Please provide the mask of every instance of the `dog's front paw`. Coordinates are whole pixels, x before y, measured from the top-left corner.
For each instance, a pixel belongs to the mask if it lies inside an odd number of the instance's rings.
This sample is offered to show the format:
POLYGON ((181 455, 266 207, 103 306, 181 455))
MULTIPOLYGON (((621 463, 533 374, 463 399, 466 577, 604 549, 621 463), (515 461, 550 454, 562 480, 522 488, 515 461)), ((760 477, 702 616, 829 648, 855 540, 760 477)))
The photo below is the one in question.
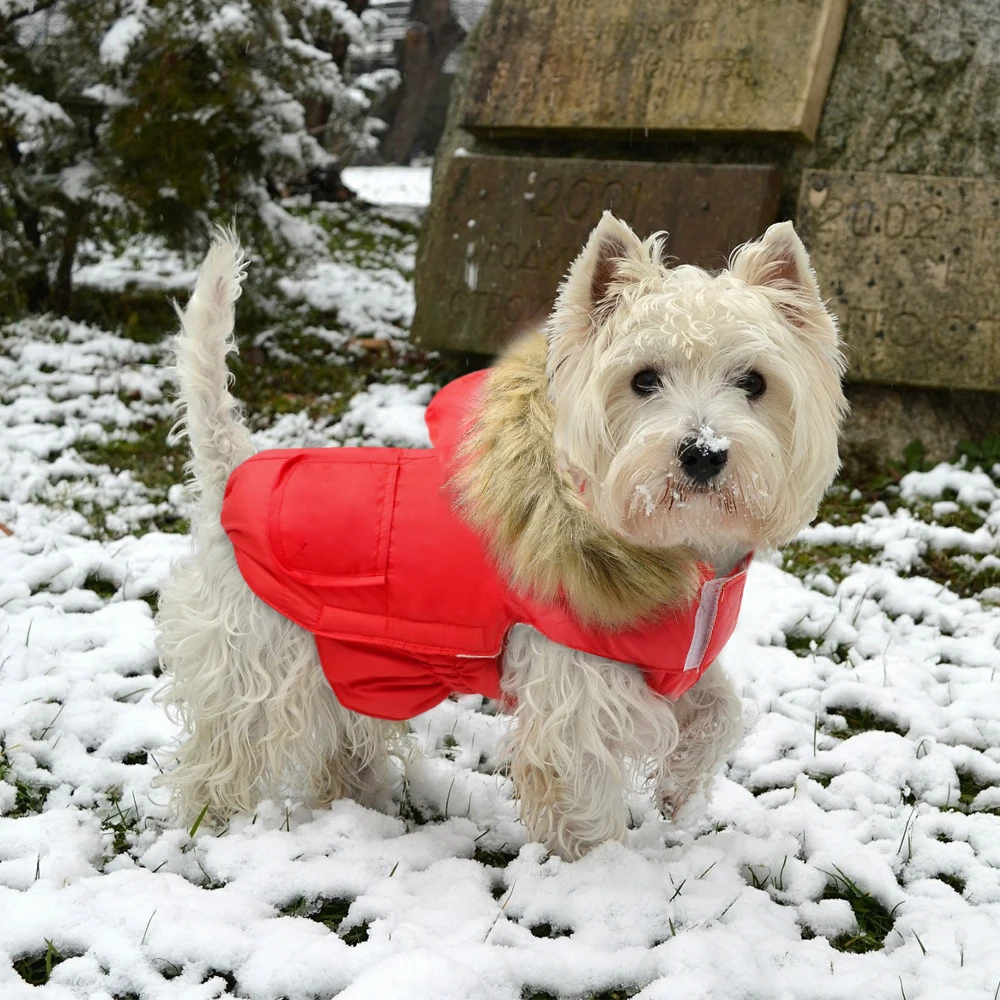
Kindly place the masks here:
POLYGON ((517 780, 521 816, 532 840, 542 843, 554 854, 568 861, 576 860, 601 843, 613 840, 624 842, 626 838, 626 814, 619 795, 599 804, 596 796, 574 795, 573 784, 542 769, 530 768, 516 761, 514 771, 517 780))
POLYGON ((550 832, 546 838, 532 838, 541 839, 551 853, 565 861, 576 861, 601 844, 610 841, 626 842, 626 832, 624 828, 605 831, 604 835, 594 830, 578 831, 565 824, 550 832))
POLYGON ((710 795, 710 782, 701 782, 691 785, 683 785, 670 778, 665 778, 659 783, 657 804, 663 816, 678 826, 692 826, 704 813, 707 807, 710 795))

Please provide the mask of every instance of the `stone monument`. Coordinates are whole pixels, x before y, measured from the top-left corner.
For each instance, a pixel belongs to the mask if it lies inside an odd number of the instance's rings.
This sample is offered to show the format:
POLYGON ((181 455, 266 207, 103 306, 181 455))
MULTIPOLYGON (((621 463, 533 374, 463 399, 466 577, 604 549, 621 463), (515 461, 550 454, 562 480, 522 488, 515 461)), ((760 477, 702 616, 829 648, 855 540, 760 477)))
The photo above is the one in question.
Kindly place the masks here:
POLYGON ((463 82, 457 81, 449 126, 435 163, 434 190, 418 256, 414 340, 425 346, 487 355, 549 311, 560 279, 606 208, 621 216, 642 236, 665 229, 669 254, 679 262, 718 268, 737 245, 756 236, 778 217, 783 182, 772 149, 808 141, 815 132, 843 23, 845 0, 570 0, 493 0, 467 47, 463 82), (737 136, 761 144, 733 162, 678 156, 670 143, 737 136))
POLYGON ((813 257, 822 290, 839 316, 849 353, 848 394, 852 408, 841 450, 849 473, 879 472, 913 440, 921 441, 930 460, 951 459, 962 440, 980 441, 1000 428, 1000 280, 996 262, 1000 248, 1000 147, 995 138, 1000 95, 1000 9, 994 0, 960 0, 944 5, 922 0, 852 0, 814 147, 798 157, 791 176, 800 180, 795 221, 813 257))
POLYGON ((766 133, 814 138, 844 19, 846 0, 562 0, 557 3, 535 0, 493 1, 484 18, 477 59, 472 67, 464 118, 467 128, 524 132, 539 130, 618 132, 654 132, 766 133))
POLYGON ((991 0, 730 0, 494 0, 470 41, 435 166, 433 195, 418 256, 415 338, 426 346, 490 353, 546 309, 558 279, 602 208, 613 208, 643 236, 660 227, 672 233, 671 252, 679 259, 716 267, 735 244, 756 235, 775 218, 792 218, 811 253, 824 295, 840 320, 849 357, 847 392, 852 406, 841 449, 849 475, 879 472, 917 438, 931 459, 952 458, 961 439, 979 441, 1000 429, 1000 149, 995 135, 1000 89, 1000 7, 991 0), (641 176, 643 199, 628 197, 641 176))
MULTIPOLYGON (((445 338, 446 346, 474 353, 493 353, 514 333, 543 318, 550 310, 560 280, 606 208, 627 219, 640 220, 644 231, 667 231, 667 254, 709 268, 724 264, 726 250, 761 231, 775 218, 780 188, 777 171, 767 166, 707 166, 505 156, 463 155, 452 159, 434 226, 426 233, 425 266, 444 290, 435 296, 434 316, 424 307, 415 326, 418 337, 445 338)), ((427 288, 426 271, 420 291, 427 288)))
POLYGON ((859 381, 990 390, 1000 388, 1000 280, 983 281, 1000 259, 1000 183, 978 179, 886 173, 807 170, 803 176, 798 221, 799 230, 809 245, 822 290, 838 317, 851 362, 851 378, 859 381))

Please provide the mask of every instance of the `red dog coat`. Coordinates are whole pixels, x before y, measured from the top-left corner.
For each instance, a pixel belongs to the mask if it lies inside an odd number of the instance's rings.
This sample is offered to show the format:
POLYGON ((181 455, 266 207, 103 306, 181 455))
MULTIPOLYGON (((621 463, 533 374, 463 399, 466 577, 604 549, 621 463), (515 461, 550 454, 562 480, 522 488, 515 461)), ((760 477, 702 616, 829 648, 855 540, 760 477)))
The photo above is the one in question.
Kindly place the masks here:
POLYGON ((682 612, 669 612, 653 624, 613 631, 584 627, 563 603, 544 603, 512 591, 488 556, 481 540, 454 512, 444 487, 453 453, 476 400, 485 372, 476 372, 449 384, 434 397, 426 416, 434 449, 332 448, 263 451, 235 469, 227 484, 221 518, 245 581, 261 600, 314 635, 323 669, 340 702, 349 709, 378 718, 405 720, 429 709, 454 692, 499 697, 503 641, 515 623, 527 623, 555 642, 609 659, 638 665, 654 692, 676 699, 696 682, 732 635, 742 599, 748 559, 727 577, 712 580, 712 569, 703 566, 700 600, 682 612))

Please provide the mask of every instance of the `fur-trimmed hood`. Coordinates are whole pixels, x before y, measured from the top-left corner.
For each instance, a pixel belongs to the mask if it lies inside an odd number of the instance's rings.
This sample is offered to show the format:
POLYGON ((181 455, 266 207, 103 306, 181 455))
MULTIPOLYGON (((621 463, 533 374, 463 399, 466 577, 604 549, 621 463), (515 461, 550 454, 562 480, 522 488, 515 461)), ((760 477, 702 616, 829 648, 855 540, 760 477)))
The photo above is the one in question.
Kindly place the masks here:
MULTIPOLYGON (((508 575, 513 588, 545 602, 563 598, 582 623, 609 628, 633 626, 692 602, 704 574, 690 550, 680 547, 661 549, 636 546, 596 523, 568 476, 559 471, 554 445, 554 414, 546 372, 547 348, 543 334, 529 334, 506 353, 485 376, 481 396, 461 441, 437 439, 434 446, 446 454, 457 448, 451 484, 461 516, 487 539, 491 555, 508 575)), ((436 428, 429 414, 433 441, 436 428)))

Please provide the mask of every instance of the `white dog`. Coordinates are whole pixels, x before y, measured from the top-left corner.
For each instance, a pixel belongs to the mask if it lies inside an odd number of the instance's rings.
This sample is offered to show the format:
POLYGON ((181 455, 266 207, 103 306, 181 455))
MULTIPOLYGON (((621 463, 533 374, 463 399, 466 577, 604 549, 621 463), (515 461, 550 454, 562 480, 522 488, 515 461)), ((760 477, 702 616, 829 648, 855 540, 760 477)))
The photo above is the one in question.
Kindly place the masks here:
POLYGON ((640 241, 626 225, 606 213, 568 273, 545 329, 520 341, 480 378, 447 386, 431 406, 431 431, 455 409, 469 411, 434 443, 445 458, 438 475, 429 452, 339 449, 254 455, 249 434, 227 389, 226 352, 233 350, 233 312, 243 276, 242 257, 233 239, 218 239, 202 269, 177 341, 177 366, 198 501, 193 521, 194 554, 177 568, 160 595, 159 652, 172 679, 165 698, 184 723, 185 737, 166 780, 183 817, 249 812, 262 795, 291 790, 318 804, 346 795, 368 802, 382 786, 396 726, 344 706, 399 719, 405 699, 382 711, 362 665, 424 668, 444 697, 448 689, 502 694, 513 717, 504 747, 529 834, 568 859, 627 831, 623 792, 636 777, 649 784, 667 812, 706 789, 715 770, 742 737, 741 702, 714 657, 731 630, 749 554, 756 548, 781 546, 811 519, 838 467, 837 436, 846 408, 840 382, 843 366, 835 322, 824 307, 803 246, 788 222, 735 252, 729 270, 713 275, 693 266, 665 267, 658 238, 640 241), (433 508, 426 532, 459 531, 462 587, 478 589, 440 628, 460 636, 445 653, 429 645, 427 619, 385 603, 387 563, 406 565, 419 531, 403 532, 398 514, 388 557, 380 521, 376 537, 338 465, 322 465, 328 486, 288 524, 269 511, 295 461, 365 463, 367 454, 396 485, 419 473, 448 486, 419 498, 417 512, 433 508), (374 537, 373 569, 345 582, 344 555, 321 551, 322 565, 297 562, 313 527, 341 531, 347 548, 374 537), (272 565, 267 540, 287 530, 296 540, 288 583, 272 565), (297 610, 319 593, 316 615, 297 610), (245 486, 271 472, 262 493, 245 486), (318 577, 318 589, 286 594, 318 577))

